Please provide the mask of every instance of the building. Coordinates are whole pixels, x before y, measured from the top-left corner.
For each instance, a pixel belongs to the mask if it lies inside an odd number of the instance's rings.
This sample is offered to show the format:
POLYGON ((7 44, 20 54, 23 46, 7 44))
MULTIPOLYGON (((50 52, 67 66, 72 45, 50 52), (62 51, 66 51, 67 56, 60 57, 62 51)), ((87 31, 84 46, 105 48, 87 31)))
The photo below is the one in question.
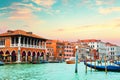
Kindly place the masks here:
POLYGON ((47 40, 46 47, 47 45, 47 52, 51 54, 49 55, 53 55, 50 57, 53 57, 53 60, 60 60, 58 61, 62 60, 64 56, 63 57, 64 53, 64 43, 62 41, 56 40, 47 40), (53 51, 52 52, 50 51, 52 48, 53 51))
POLYGON ((27 32, 22 30, 18 30, 12 31, 13 30, 8 30, 7 32, 0 34, 0 60, 4 61, 5 62, 18 62, 18 63, 22 62, 26 62, 39 61, 40 57, 41 58, 45 59, 46 55, 45 53, 46 51, 46 40, 48 40, 44 38, 34 34, 31 32, 27 32))
POLYGON ((119 58, 120 54, 120 46, 118 46, 114 44, 108 42, 107 44, 106 42, 106 52, 108 56, 108 58, 113 60, 117 59, 118 56, 119 58))
POLYGON ((69 42, 64 42, 64 59, 69 59, 69 58, 74 56, 74 46, 69 42))
POLYGON ((80 45, 86 44, 91 48, 90 52, 93 53, 94 57, 94 59, 96 59, 100 57, 104 57, 102 56, 106 55, 106 47, 105 43, 100 40, 92 39, 88 39, 84 40, 78 40, 78 43, 82 44, 80 45))
POLYGON ((54 49, 56 48, 55 42, 54 44, 54 40, 47 40, 46 43, 46 50, 47 56, 47 60, 52 61, 53 61, 55 57, 54 58, 55 54, 54 55, 55 51, 54 49))

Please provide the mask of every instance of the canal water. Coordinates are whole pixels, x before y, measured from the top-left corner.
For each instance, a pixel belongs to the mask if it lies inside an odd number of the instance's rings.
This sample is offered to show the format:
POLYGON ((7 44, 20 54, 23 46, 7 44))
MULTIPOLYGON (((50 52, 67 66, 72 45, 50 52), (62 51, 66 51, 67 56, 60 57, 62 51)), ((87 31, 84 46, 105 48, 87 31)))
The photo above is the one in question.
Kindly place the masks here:
POLYGON ((108 72, 107 74, 103 71, 97 71, 93 70, 92 73, 89 67, 86 74, 85 71, 85 67, 83 63, 80 63, 78 66, 78 74, 76 74, 74 73, 75 69, 75 65, 74 64, 58 63, 49 63, 45 64, 16 64, 0 66, 0 80, 120 80, 120 73, 118 72, 108 72))

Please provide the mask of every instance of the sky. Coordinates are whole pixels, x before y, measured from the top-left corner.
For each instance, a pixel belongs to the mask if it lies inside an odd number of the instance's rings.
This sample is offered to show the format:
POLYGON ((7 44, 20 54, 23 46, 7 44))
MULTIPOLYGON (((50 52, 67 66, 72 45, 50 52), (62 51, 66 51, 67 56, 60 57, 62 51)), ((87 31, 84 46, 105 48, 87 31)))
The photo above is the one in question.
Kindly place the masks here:
POLYGON ((49 39, 54 39, 68 41, 76 41, 79 39, 98 39, 103 41, 104 42, 109 42, 120 45, 120 35, 119 37, 120 31, 120 0, 0 0, 0 33, 6 32, 8 30, 14 30, 19 29, 27 31, 31 31, 36 34, 49 39))

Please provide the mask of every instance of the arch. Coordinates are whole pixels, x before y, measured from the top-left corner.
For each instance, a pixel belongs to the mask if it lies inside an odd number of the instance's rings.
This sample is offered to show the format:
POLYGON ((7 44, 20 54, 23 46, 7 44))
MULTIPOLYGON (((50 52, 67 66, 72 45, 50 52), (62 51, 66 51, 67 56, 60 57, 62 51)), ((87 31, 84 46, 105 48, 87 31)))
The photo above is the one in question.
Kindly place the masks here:
POLYGON ((43 57, 44 55, 43 51, 40 56, 43 57))
POLYGON ((29 50, 28 55, 29 56, 31 56, 31 52, 29 50))
POLYGON ((42 52, 40 56, 43 61, 44 59, 44 52, 42 52))
POLYGON ((5 54, 5 62, 10 62, 10 52, 7 50, 5 54))
POLYGON ((34 51, 32 54, 32 61, 35 61, 35 55, 36 55, 34 51))
POLYGON ((12 50, 11 57, 12 62, 15 62, 16 60, 16 53, 17 52, 13 51, 12 50))
POLYGON ((26 52, 24 50, 22 53, 22 61, 26 61, 26 52))
POLYGON ((40 54, 40 52, 37 52, 37 60, 39 60, 40 54))
POLYGON ((0 61, 3 61, 4 58, 3 55, 4 54, 3 51, 0 51, 0 61))
POLYGON ((29 50, 27 57, 27 61, 31 62, 31 52, 29 50))
POLYGON ((22 53, 22 57, 25 56, 26 56, 26 52, 24 50, 22 53))
POLYGON ((32 56, 35 56, 36 55, 34 51, 32 54, 32 56))

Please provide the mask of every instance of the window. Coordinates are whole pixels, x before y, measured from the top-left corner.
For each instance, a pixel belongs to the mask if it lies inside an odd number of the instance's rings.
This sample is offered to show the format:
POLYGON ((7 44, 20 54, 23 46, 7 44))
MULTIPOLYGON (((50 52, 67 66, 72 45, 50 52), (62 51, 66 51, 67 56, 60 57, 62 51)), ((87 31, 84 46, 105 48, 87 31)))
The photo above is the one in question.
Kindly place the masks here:
POLYGON ((96 46, 99 47, 99 45, 96 46))
POLYGON ((0 39, 0 45, 5 45, 5 39, 0 39))

